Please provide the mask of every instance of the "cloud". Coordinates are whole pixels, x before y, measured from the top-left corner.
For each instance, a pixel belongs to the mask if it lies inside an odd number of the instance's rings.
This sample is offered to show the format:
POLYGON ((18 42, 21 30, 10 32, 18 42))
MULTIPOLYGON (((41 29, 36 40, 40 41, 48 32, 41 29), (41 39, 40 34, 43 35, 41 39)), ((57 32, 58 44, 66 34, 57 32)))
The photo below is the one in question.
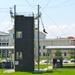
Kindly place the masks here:
MULTIPOLYGON (((55 38, 59 37, 57 38, 63 37, 67 37, 71 36, 75 37, 75 24, 70 24, 72 25, 57 25, 59 26, 53 25, 45 25, 44 27, 47 33, 48 31, 48 34, 46 34, 46 38, 48 39, 53 38, 51 39, 55 38)), ((14 22, 8 21, 4 22, 3 21, 0 25, 0 31, 7 32, 8 32, 8 30, 12 29, 14 24, 12 23, 14 22)), ((40 31, 44 32, 43 31, 43 27, 44 26, 40 25, 40 31)))
POLYGON ((2 22, 0 25, 0 31, 7 32, 9 32, 7 31, 13 28, 13 22, 9 21, 4 21, 6 22, 2 22))
MULTIPOLYGON (((59 26, 53 25, 46 25, 45 28, 48 33, 46 36, 46 38, 55 38, 59 37, 57 38, 63 37, 67 37, 71 36, 75 37, 75 24, 71 24, 73 25, 57 25, 59 26)), ((42 29, 40 26, 40 31, 42 29)))

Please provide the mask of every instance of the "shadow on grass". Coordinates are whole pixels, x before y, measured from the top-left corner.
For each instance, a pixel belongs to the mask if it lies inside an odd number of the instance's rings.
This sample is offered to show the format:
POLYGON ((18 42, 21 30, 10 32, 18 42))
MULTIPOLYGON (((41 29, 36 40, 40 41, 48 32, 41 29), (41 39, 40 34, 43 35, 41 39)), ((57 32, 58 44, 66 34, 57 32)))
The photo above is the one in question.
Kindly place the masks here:
POLYGON ((43 75, 48 74, 52 74, 50 75, 58 73, 61 74, 63 72, 60 70, 49 70, 47 71, 39 71, 33 72, 35 71, 29 72, 30 71, 26 72, 28 71, 25 72, 21 71, 23 72, 18 71, 20 72, 14 72, 10 74, 14 74, 15 75, 15 74, 20 75, 20 74, 25 75, 36 75, 45 74, 43 75))
POLYGON ((43 71, 33 72, 30 73, 34 74, 38 74, 49 73, 53 73, 53 70, 48 70, 50 71, 43 71))
POLYGON ((51 73, 61 73, 63 71, 59 70, 47 70, 49 71, 41 72, 30 72, 33 74, 42 74, 45 73, 43 74, 48 73, 46 74, 51 73))
POLYGON ((60 70, 53 70, 53 72, 59 73, 63 72, 60 70))
POLYGON ((33 72, 35 71, 29 72, 30 71, 26 72, 19 72, 21 71, 17 72, 13 72, 19 74, 21 73, 22 75, 23 73, 26 74, 24 73, 28 74, 32 74, 30 75, 35 74, 33 75, 38 74, 42 74, 49 73, 53 73, 53 70, 48 70, 50 71, 39 71, 33 72))

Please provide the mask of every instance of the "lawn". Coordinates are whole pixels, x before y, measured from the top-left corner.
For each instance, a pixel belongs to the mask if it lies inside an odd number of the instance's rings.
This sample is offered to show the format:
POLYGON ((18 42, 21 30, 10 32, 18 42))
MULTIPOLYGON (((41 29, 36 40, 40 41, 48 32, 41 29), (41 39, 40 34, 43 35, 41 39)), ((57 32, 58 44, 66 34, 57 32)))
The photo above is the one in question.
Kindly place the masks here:
MULTIPOLYGON (((46 65, 48 64, 40 64, 40 69, 48 68, 46 67, 51 65, 50 64, 46 65)), ((36 64, 35 66, 36 70, 38 68, 38 64, 36 64)))
POLYGON ((19 72, 7 73, 2 73, 2 70, 0 70, 0 75, 74 75, 75 73, 75 69, 58 69, 56 70, 50 70, 46 72, 41 72, 37 73, 33 72, 19 72))
POLYGON ((75 66, 75 64, 63 64, 63 66, 75 66))

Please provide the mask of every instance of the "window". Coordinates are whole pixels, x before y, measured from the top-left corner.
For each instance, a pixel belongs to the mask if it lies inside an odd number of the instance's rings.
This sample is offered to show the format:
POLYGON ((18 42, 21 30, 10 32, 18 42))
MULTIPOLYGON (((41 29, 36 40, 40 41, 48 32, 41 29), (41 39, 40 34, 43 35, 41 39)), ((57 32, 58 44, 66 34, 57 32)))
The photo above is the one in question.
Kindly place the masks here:
POLYGON ((17 31, 16 34, 16 38, 22 38, 22 31, 17 31))
POLYGON ((14 40, 15 36, 13 33, 13 38, 14 40))
POLYGON ((57 59, 57 62, 60 62, 60 59, 57 59))
POLYGON ((7 44, 6 43, 2 43, 2 46, 7 46, 7 44))
POLYGON ((0 45, 1 47, 1 42, 0 45))
POLYGON ((16 59, 17 58, 18 59, 22 59, 22 52, 17 52, 16 56, 17 55, 16 59))
POLYGON ((41 53, 39 53, 39 56, 41 56, 41 53))
POLYGON ((43 49, 45 49, 45 46, 43 46, 43 49))
POLYGON ((41 46, 39 46, 39 49, 41 49, 41 46))
POLYGON ((45 52, 43 52, 43 56, 45 56, 45 52))
POLYGON ((48 55, 49 57, 49 52, 48 55))
POLYGON ((64 52, 64 56, 66 56, 66 52, 64 52))
POLYGON ((7 43, 7 47, 9 44, 10 43, 7 43))

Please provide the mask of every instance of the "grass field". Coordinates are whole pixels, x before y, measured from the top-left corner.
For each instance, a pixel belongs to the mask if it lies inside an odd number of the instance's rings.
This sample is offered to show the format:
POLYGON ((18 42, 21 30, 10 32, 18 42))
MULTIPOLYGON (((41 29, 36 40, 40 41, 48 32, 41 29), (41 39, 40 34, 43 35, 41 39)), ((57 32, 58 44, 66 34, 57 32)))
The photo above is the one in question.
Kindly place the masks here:
POLYGON ((50 70, 46 72, 41 72, 37 73, 33 72, 19 72, 7 73, 3 73, 1 69, 0 71, 0 75, 75 75, 75 69, 59 69, 55 70, 50 70))
MULTIPOLYGON (((0 70, 0 75, 75 75, 75 69, 72 69, 68 68, 70 69, 66 69, 60 68, 62 69, 50 70, 46 71, 48 72, 17 72, 7 73, 3 73, 4 70, 0 70)), ((46 68, 47 67, 47 64, 41 64, 40 67, 42 69, 46 68)), ((71 65, 72 66, 74 64, 64 64, 64 66, 68 66, 66 65, 70 66, 71 65)), ((38 68, 38 65, 36 63, 36 68, 38 68)), ((48 64, 49 67, 51 65, 49 64, 48 64)))
MULTIPOLYGON (((46 65, 48 64, 41 64, 40 67, 40 69, 43 69, 47 67, 48 66, 50 66, 50 64, 46 65)), ((35 68, 37 69, 38 68, 38 64, 35 64, 35 68)))
POLYGON ((63 64, 63 66, 75 66, 75 64, 63 64))

